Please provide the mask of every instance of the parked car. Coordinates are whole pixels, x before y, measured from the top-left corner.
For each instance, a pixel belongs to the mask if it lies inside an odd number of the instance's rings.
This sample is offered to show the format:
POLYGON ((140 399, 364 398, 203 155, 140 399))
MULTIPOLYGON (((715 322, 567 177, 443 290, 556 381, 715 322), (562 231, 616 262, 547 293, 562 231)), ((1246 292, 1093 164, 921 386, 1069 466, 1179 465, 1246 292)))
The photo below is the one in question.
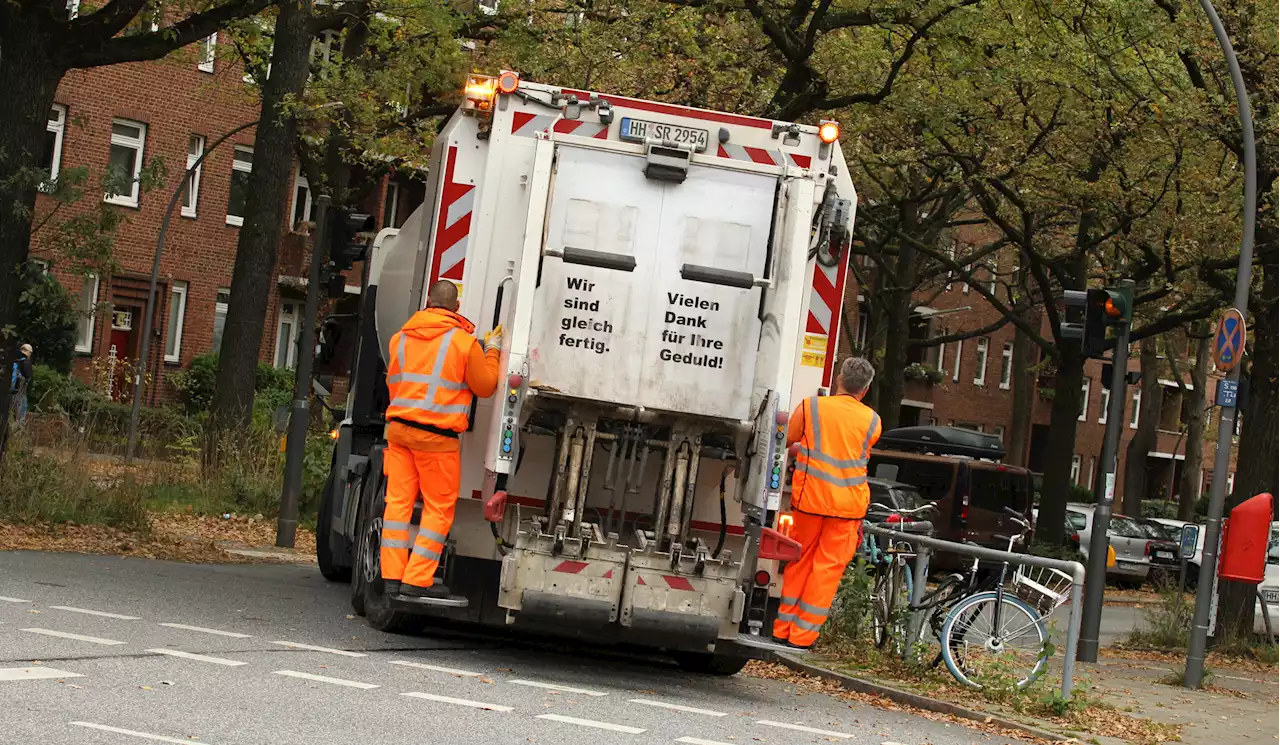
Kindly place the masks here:
POLYGON ((1176 584, 1181 562, 1179 555, 1179 543, 1180 531, 1174 531, 1172 538, 1170 529, 1149 518, 1141 518, 1134 521, 1140 530, 1151 539, 1147 549, 1151 565, 1148 580, 1158 588, 1170 584, 1176 584))
MULTIPOLYGON (((868 480, 871 495, 867 516, 868 522, 885 522, 891 519, 891 509, 900 510, 910 510, 918 508, 924 503, 918 490, 909 484, 884 479, 872 478, 868 480)), ((908 521, 933 519, 927 516, 921 516, 916 518, 908 518, 908 521)))
MULTIPOLYGON (((1199 525, 1196 548, 1193 557, 1188 560, 1186 589, 1194 590, 1198 581, 1201 559, 1204 547, 1205 532, 1204 525, 1199 525)), ((1170 540, 1180 543, 1181 533, 1183 526, 1193 523, 1169 518, 1150 518, 1150 521, 1163 527, 1170 540)))
MULTIPOLYGON (((1107 576, 1119 584, 1134 588, 1141 586, 1147 580, 1151 569, 1150 550, 1151 540, 1135 521, 1122 515, 1112 515, 1108 532, 1109 545, 1115 554, 1115 565, 1108 568, 1107 576)), ((1088 558, 1095 506, 1081 503, 1069 503, 1067 510, 1068 519, 1076 531, 1073 541, 1077 543, 1083 560, 1087 562, 1088 558)))
POLYGON ((1262 598, 1256 601, 1255 610, 1254 631, 1259 634, 1266 633, 1266 619, 1270 618, 1270 628, 1273 635, 1280 636, 1280 574, 1280 522, 1272 522, 1264 579, 1259 588, 1262 598))

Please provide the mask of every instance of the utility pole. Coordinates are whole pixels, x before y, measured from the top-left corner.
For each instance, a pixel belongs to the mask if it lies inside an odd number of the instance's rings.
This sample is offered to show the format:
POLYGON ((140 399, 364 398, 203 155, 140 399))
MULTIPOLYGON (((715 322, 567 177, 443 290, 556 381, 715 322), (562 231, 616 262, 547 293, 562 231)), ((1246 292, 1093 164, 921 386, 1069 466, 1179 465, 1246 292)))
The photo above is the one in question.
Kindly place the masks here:
POLYGON ((276 546, 290 548, 294 546, 298 520, 306 439, 310 420, 309 400, 312 392, 311 383, 315 350, 315 318, 319 306, 321 268, 328 252, 330 195, 321 192, 316 199, 316 227, 308 276, 305 309, 300 335, 293 404, 290 415, 280 513, 277 526, 276 546))
MULTIPOLYGON (((1114 500, 1118 446, 1127 393, 1128 351, 1131 325, 1127 317, 1122 323, 1114 324, 1117 329, 1112 361, 1112 376, 1105 434, 1099 466, 1099 475, 1094 484, 1095 509, 1092 521, 1077 660, 1096 663, 1099 649, 1100 625, 1104 596, 1109 543, 1108 531, 1114 500)), ((1127 279, 1120 282, 1119 291, 1130 299, 1125 315, 1131 313, 1134 282, 1127 279)))
MULTIPOLYGON (((1204 546, 1184 678, 1184 687, 1199 688, 1203 678, 1213 580, 1217 570, 1219 545, 1232 438, 1235 429, 1236 411, 1235 406, 1222 406, 1207 519, 1204 546)), ((1252 260, 1257 203, 1257 176, 1256 153, 1251 106, 1239 64, 1227 33, 1210 0, 1199 1, 1213 28, 1227 63, 1235 91, 1241 127, 1244 179, 1243 229, 1233 305, 1243 316, 1247 312, 1252 260)), ((1227 381, 1233 386, 1238 386, 1241 370, 1238 360, 1228 373, 1227 381)))

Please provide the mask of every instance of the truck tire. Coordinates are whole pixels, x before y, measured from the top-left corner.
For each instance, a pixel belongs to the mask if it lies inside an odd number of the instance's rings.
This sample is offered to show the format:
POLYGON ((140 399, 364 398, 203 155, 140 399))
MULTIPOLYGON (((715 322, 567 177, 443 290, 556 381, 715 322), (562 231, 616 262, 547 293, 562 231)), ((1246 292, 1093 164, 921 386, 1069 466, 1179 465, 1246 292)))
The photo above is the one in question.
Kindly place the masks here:
POLYGON ((332 527, 334 474, 332 470, 323 488, 321 502, 318 511, 316 527, 316 549, 318 566, 324 579, 335 582, 349 582, 352 577, 352 567, 339 565, 335 562, 333 554, 333 534, 332 527))
POLYGON ((353 606, 359 614, 364 615, 369 625, 375 629, 388 633, 411 634, 422 630, 424 622, 422 618, 391 608, 389 598, 385 595, 380 568, 380 557, 381 527, 385 501, 385 479, 379 474, 371 484, 372 488, 362 500, 362 509, 357 537, 359 560, 357 564, 359 579, 353 585, 353 606), (358 584, 358 595, 354 588, 358 584))
POLYGON ((687 672, 719 676, 731 676, 740 672, 748 662, 750 658, 726 654, 686 652, 675 653, 675 659, 679 668, 687 672))

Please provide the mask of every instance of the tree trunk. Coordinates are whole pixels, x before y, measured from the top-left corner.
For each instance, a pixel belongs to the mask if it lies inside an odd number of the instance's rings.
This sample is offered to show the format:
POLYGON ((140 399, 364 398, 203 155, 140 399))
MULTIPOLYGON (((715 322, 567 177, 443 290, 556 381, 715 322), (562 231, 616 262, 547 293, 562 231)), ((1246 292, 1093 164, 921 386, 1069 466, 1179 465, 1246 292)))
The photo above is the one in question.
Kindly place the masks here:
POLYGON ((1183 396, 1190 396, 1189 414, 1186 437, 1185 456, 1181 481, 1179 487, 1178 520, 1192 521, 1202 482, 1203 443, 1206 415, 1205 408, 1208 365, 1210 353, 1210 336, 1202 334, 1197 341, 1196 360, 1192 373, 1192 389, 1183 391, 1183 396))
POLYGON ((6 104, 0 107, 0 359, 6 383, 0 386, 0 457, 4 452, 7 436, 10 395, 7 380, 21 340, 12 336, 11 326, 16 323, 19 294, 16 290, 22 264, 27 260, 38 184, 45 178, 39 171, 48 116, 60 81, 66 71, 53 56, 59 49, 59 40, 41 32, 43 27, 24 6, 7 4, 0 8, 0 89, 5 92, 6 104))
POLYGON ((897 427, 905 385, 903 371, 906 366, 910 320, 913 300, 911 291, 895 289, 886 301, 887 308, 885 315, 886 333, 883 364, 877 374, 876 386, 877 390, 876 409, 881 418, 882 430, 886 432, 897 427))
MULTIPOLYGON (((1159 381, 1158 337, 1150 337, 1140 342, 1141 384, 1141 396, 1138 428, 1126 449, 1124 474, 1123 513, 1132 517, 1141 517, 1141 501, 1146 496, 1147 480, 1146 464, 1148 455, 1156 446, 1163 400, 1162 386, 1159 381)), ((1127 391, 1113 391, 1111 395, 1127 395, 1127 391)), ((1126 423, 1120 422, 1116 426, 1125 427, 1126 423)))
POLYGON ((1074 343, 1059 346, 1060 354, 1050 421, 1050 429, 1046 444, 1047 454, 1035 540, 1045 545, 1057 547, 1065 541, 1064 528, 1066 506, 1070 496, 1070 470, 1075 447, 1076 427, 1080 410, 1085 357, 1074 343))
POLYGON ((1011 423, 1006 452, 1005 462, 1012 465, 1025 466, 1028 459, 1034 399, 1036 392, 1036 374, 1030 369, 1035 347, 1030 338, 1020 330, 1016 330, 1013 345, 1011 380, 1013 402, 1011 423))
POLYGON ((239 237, 231 287, 231 296, 220 351, 207 454, 212 456, 221 437, 247 425, 253 402, 255 377, 275 274, 276 260, 291 183, 297 127, 296 119, 284 109, 286 100, 297 98, 304 90, 309 72, 310 30, 310 0, 286 0, 279 5, 270 75, 262 86, 262 114, 255 136, 253 169, 249 179, 244 221, 239 237))

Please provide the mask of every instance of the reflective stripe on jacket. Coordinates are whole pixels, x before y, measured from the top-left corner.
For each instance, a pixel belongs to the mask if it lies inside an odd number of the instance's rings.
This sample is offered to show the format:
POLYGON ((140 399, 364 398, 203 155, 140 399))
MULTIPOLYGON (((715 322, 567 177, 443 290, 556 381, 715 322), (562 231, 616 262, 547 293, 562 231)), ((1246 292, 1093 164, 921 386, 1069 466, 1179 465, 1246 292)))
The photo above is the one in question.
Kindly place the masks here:
POLYGON ((850 395, 806 398, 792 415, 793 427, 798 418, 800 425, 791 500, 794 508, 810 514, 847 519, 861 519, 865 517, 870 497, 867 466, 870 449, 880 436, 880 418, 875 411, 850 395))
POLYGON ((479 343, 472 335, 475 326, 458 314, 440 308, 429 308, 414 315, 390 340, 387 380, 390 402, 386 412, 386 420, 401 419, 456 432, 465 432, 474 395, 467 383, 467 365, 472 349, 479 343))

